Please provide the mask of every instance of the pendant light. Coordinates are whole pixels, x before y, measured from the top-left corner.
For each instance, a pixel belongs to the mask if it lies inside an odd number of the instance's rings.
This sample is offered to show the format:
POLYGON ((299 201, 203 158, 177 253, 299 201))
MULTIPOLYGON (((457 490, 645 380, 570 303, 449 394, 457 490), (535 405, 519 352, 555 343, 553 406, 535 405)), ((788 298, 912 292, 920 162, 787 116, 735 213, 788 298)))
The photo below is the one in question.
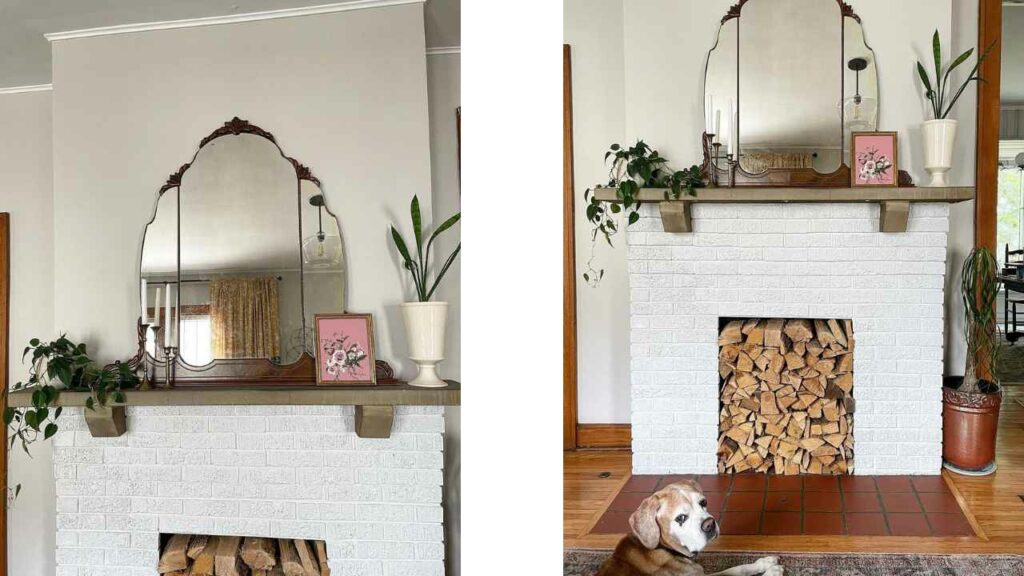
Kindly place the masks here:
POLYGON ((317 194, 308 199, 309 204, 316 207, 318 211, 318 232, 304 240, 302 247, 304 265, 314 268, 322 268, 337 267, 341 260, 341 247, 340 238, 335 235, 326 234, 323 229, 323 222, 322 218, 325 202, 323 194, 317 194))
POLYGON ((844 127, 853 131, 874 129, 877 110, 877 99, 862 96, 859 87, 859 73, 867 68, 868 62, 865 58, 857 57, 850 60, 847 65, 849 69, 855 71, 856 83, 855 95, 843 99, 840 104, 844 127))

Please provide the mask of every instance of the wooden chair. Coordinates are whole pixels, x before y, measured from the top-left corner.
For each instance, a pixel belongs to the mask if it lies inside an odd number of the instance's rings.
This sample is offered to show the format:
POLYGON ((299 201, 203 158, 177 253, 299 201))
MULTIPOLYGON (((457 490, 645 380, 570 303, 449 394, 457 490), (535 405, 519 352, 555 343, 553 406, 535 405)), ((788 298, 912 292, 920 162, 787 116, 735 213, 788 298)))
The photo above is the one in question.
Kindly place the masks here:
MULTIPOLYGON (((1024 294, 1012 291, 1004 284, 1004 335, 1012 344, 1018 337, 1017 331, 1018 305, 1024 305, 1024 294), (1011 296, 1011 294, 1016 294, 1016 296, 1011 296), (1012 324, 1012 332, 1010 329, 1012 324)), ((1011 263, 1020 266, 1024 266, 1024 248, 1010 251, 1008 243, 1004 247, 1004 267, 1010 267, 1011 263)))

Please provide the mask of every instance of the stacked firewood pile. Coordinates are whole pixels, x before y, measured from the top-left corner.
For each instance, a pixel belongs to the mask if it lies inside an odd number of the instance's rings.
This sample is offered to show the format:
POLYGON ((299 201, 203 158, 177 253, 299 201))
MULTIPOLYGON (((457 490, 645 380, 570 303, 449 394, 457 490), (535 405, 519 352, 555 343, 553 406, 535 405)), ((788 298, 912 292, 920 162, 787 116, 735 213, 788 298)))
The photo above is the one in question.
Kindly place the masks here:
POLYGON ((751 319, 728 322, 720 333, 719 371, 721 379, 721 401, 719 451, 719 472, 726 473, 750 471, 778 474, 845 474, 853 472, 853 362, 854 338, 851 320, 751 319))
POLYGON ((325 543, 321 541, 224 536, 213 536, 177 534, 169 538, 161 553, 158 570, 162 576, 329 576, 325 543))

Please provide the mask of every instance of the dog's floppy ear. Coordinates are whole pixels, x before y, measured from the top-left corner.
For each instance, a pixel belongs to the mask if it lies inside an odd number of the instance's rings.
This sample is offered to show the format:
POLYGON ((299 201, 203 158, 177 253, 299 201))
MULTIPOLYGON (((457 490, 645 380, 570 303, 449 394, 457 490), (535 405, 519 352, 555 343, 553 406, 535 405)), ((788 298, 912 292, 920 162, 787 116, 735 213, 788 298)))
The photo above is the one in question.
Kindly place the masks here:
POLYGON ((660 544, 660 529, 657 522, 657 516, 661 506, 661 498, 656 494, 645 499, 634 513, 629 517, 629 523, 635 535, 646 548, 650 549, 654 549, 660 544))

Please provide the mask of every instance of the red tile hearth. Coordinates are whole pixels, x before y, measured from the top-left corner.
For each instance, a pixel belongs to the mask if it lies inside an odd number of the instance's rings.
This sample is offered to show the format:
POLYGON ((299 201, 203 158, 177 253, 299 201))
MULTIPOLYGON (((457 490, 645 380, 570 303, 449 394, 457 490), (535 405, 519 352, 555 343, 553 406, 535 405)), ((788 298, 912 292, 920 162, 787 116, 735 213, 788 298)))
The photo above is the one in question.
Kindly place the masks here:
POLYGON ((734 475, 644 475, 631 477, 592 530, 592 534, 615 534, 629 532, 628 517, 642 500, 655 491, 673 482, 685 479, 697 480, 705 491, 709 509, 720 521, 723 535, 781 535, 936 536, 974 536, 973 530, 941 476, 767 476, 759 474, 738 474, 734 475))

